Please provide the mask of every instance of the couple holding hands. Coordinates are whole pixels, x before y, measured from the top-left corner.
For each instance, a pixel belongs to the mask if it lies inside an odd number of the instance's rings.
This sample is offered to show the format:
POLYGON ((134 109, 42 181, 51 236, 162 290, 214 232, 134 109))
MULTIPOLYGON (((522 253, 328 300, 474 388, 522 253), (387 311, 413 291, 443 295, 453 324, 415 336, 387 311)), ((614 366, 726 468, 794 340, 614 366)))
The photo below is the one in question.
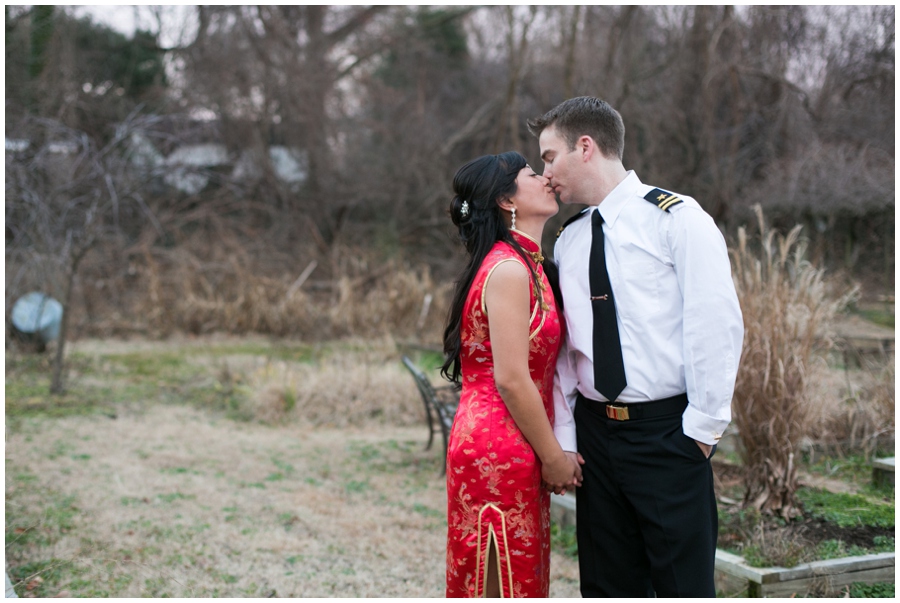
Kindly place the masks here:
POLYGON ((527 125, 539 141, 544 174, 537 174, 520 154, 511 152, 477 158, 461 167, 454 178, 450 214, 469 256, 453 296, 444 341, 443 375, 461 386, 460 403, 449 440, 447 464, 448 520, 447 597, 549 597, 550 494, 575 489, 577 534, 581 592, 584 597, 715 597, 713 578, 717 531, 717 514, 710 458, 731 417, 730 406, 743 339, 743 324, 724 238, 711 218, 693 199, 645 184, 623 166, 624 125, 618 112, 601 99, 582 97, 567 100, 527 125), (559 229, 552 260, 543 258, 540 243, 545 222, 558 212, 556 199, 588 206, 559 229))

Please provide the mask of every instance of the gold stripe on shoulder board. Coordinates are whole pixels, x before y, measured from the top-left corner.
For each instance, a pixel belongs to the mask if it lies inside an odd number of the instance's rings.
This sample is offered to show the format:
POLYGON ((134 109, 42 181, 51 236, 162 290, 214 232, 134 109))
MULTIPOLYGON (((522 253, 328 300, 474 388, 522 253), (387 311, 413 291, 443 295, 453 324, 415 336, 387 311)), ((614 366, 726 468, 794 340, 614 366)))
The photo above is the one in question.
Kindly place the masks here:
POLYGON ((683 199, 673 193, 656 188, 643 197, 661 209, 668 212, 670 208, 680 203, 683 203, 683 199))
POLYGON ((591 208, 589 207, 582 210, 565 221, 561 227, 557 230, 556 237, 558 239, 566 227, 573 222, 581 218, 588 213, 591 208))

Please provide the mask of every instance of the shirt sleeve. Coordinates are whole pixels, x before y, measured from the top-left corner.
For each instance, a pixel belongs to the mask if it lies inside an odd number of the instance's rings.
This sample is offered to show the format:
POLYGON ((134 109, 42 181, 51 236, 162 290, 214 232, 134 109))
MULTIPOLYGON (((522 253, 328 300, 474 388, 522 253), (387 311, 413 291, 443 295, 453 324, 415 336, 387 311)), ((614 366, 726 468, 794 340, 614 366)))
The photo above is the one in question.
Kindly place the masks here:
POLYGON ((731 420, 731 406, 737 369, 741 353, 744 330, 742 314, 732 278, 730 261, 724 239, 711 217, 699 208, 688 206, 673 212, 669 241, 676 274, 683 298, 683 334, 685 379, 689 404, 683 415, 683 432, 689 437, 710 445, 717 443, 731 420))
POLYGON ((563 341, 557 361, 553 390, 554 412, 554 433, 560 445, 564 451, 577 452, 576 433, 573 412, 577 396, 577 378, 574 366, 568 348, 567 342, 563 341))

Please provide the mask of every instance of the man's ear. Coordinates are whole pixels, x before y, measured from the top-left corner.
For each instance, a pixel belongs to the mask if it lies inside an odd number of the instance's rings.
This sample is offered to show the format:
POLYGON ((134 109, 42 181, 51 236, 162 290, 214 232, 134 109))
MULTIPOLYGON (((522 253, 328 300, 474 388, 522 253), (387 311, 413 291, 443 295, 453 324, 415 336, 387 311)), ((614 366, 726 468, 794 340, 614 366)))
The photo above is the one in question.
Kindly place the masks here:
POLYGON ((590 161, 593 156, 597 151, 596 145, 593 139, 589 136, 583 135, 578 140, 575 147, 580 151, 584 162, 590 161))

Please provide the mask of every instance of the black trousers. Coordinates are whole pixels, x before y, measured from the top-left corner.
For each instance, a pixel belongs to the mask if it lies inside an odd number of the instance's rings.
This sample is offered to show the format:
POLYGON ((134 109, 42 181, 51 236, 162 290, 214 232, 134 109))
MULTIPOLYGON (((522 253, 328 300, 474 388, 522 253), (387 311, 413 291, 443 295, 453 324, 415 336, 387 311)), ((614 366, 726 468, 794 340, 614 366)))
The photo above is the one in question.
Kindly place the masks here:
POLYGON ((582 486, 576 489, 576 516, 581 592, 584 597, 715 597, 714 568, 718 523, 711 465, 693 439, 683 434, 681 412, 654 418, 620 421, 607 418, 602 404, 579 397, 574 411, 578 448, 585 460, 582 486))

